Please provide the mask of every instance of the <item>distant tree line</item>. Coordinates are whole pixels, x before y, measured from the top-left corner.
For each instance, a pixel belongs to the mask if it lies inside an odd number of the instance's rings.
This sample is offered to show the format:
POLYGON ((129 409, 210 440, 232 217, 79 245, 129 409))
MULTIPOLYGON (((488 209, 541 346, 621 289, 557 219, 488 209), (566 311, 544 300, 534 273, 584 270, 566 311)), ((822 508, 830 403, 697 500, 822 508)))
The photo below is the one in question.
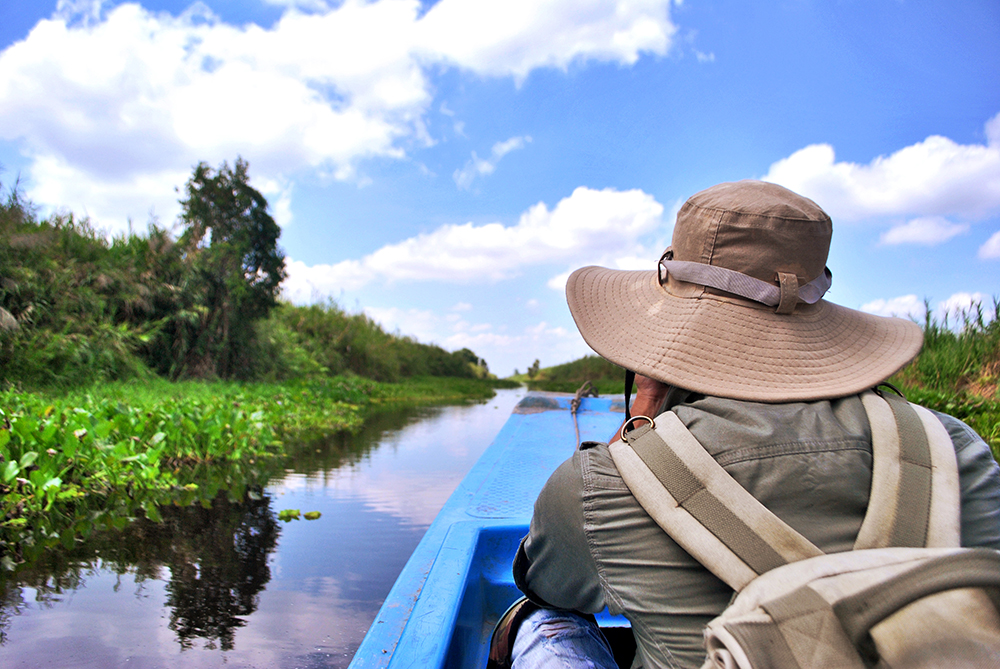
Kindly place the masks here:
POLYGON ((145 234, 130 233, 107 238, 88 220, 61 213, 40 219, 36 208, 13 186, 0 202, 0 383, 24 386, 67 386, 156 375, 171 378, 269 380, 351 373, 383 381, 422 375, 469 377, 489 375, 485 362, 469 349, 453 352, 388 333, 363 314, 347 314, 335 302, 299 308, 279 301, 280 283, 286 277, 284 256, 278 244, 280 229, 269 213, 266 198, 249 184, 248 164, 239 158, 231 168, 226 162, 216 170, 201 162, 184 188, 179 237, 152 221, 145 234))

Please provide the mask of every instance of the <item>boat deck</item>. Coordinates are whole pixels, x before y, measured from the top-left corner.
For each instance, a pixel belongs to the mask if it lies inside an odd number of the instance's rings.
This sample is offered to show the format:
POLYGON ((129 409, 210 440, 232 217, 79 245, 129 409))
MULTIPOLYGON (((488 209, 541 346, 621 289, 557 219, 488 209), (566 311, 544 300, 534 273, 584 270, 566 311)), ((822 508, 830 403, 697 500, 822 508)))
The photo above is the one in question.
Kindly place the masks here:
MULTIPOLYGON (((575 451, 576 442, 570 395, 530 393, 518 405, 497 437, 450 497, 404 567, 350 665, 352 669, 368 669, 378 667, 485 667, 489 637, 499 617, 520 594, 513 583, 511 564, 521 538, 526 534, 536 496, 552 472, 575 451)), ((606 440, 622 422, 623 401, 606 398, 584 398, 577 414, 581 440, 606 440)), ((626 620, 605 615, 597 616, 602 625, 627 626, 626 620)))

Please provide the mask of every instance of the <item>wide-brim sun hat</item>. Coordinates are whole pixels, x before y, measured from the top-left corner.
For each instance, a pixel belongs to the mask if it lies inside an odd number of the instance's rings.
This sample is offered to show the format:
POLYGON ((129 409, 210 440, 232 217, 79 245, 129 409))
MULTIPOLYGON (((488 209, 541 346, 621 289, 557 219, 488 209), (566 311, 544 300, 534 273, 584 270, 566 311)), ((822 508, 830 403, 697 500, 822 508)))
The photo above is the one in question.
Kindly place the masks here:
POLYGON ((566 289, 570 310, 584 339, 597 354, 624 368, 674 386, 714 396, 765 402, 811 401, 851 395, 878 385, 912 360, 921 348, 923 336, 918 324, 905 319, 881 317, 840 306, 822 299, 832 280, 826 265, 832 231, 832 220, 815 202, 775 184, 755 180, 716 185, 691 197, 678 212, 671 245, 652 270, 626 271, 591 266, 579 269, 569 277, 566 289))

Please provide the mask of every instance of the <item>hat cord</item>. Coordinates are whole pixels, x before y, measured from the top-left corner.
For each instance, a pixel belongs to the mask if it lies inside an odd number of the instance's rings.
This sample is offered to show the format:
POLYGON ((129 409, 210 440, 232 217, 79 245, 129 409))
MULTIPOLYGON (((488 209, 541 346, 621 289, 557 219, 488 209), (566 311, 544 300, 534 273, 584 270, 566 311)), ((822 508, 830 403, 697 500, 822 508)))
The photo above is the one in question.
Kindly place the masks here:
MULTIPOLYGON (((661 257, 658 266, 658 276, 661 286, 665 280, 661 268, 665 269, 668 275, 678 280, 714 288, 743 297, 768 306, 779 307, 779 311, 786 312, 787 308, 782 303, 783 292, 781 286, 772 284, 734 270, 718 266, 695 262, 673 260, 673 249, 668 249, 661 257)), ((832 273, 826 266, 822 274, 797 289, 798 299, 808 304, 814 304, 822 298, 832 285, 832 273)), ((784 303, 788 302, 786 293, 784 303)), ((775 275, 780 278, 780 272, 775 275)))

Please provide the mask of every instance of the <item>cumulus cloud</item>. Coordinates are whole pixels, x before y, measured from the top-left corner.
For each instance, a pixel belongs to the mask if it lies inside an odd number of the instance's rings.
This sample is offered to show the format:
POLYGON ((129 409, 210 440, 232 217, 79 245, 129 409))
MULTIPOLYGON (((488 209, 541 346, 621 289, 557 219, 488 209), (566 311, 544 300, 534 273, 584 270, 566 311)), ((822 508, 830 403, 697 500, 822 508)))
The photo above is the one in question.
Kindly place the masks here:
POLYGON ((242 154, 259 174, 272 179, 307 168, 332 178, 364 180, 357 167, 367 158, 401 159, 413 147, 431 143, 424 121, 434 97, 429 72, 450 66, 481 76, 527 77, 536 68, 568 68, 573 62, 600 61, 629 65, 644 53, 665 54, 675 30, 668 16, 669 0, 619 0, 441 0, 423 14, 420 0, 344 0, 332 8, 318 0, 273 0, 289 8, 272 28, 227 25, 199 2, 179 16, 149 11, 136 4, 122 4, 104 12, 100 1, 63 0, 53 18, 39 22, 26 38, 0 52, 0 139, 16 142, 31 162, 28 195, 39 203, 81 210, 85 204, 102 221, 122 227, 127 216, 145 215, 151 205, 164 216, 177 212, 173 190, 199 159, 215 164, 242 154))
POLYGON ((933 216, 915 218, 904 224, 895 226, 881 235, 880 242, 887 245, 907 244, 920 244, 932 246, 942 243, 958 235, 968 231, 970 225, 953 223, 942 217, 933 216))
POLYGON ((388 331, 404 333, 426 343, 435 343, 448 350, 468 348, 487 360, 493 372, 502 375, 510 374, 516 366, 526 367, 543 351, 552 364, 577 358, 588 353, 589 349, 576 331, 542 321, 512 332, 504 325, 497 327, 490 323, 469 321, 450 313, 443 316, 431 310, 371 307, 364 310, 366 314, 388 331))
POLYGON ((534 69, 542 67, 565 69, 575 61, 594 60, 629 65, 635 63, 642 53, 665 54, 677 29, 669 20, 669 0, 638 0, 611 2, 591 0, 440 0, 420 21, 423 49, 435 57, 481 74, 499 76, 513 76, 520 82, 534 69))
POLYGON ((978 252, 978 257, 982 259, 996 259, 1000 258, 1000 230, 991 236, 983 246, 981 246, 978 252))
POLYGON ((951 296, 937 305, 936 313, 940 317, 947 317, 950 322, 956 324, 961 323, 965 316, 974 314, 978 306, 982 305, 987 296, 978 292, 973 293, 961 292, 951 296))
POLYGON ((867 164, 836 162, 834 148, 827 144, 810 145, 773 164, 763 179, 778 183, 815 200, 837 220, 852 221, 889 216, 944 217, 975 220, 1000 214, 1000 113, 987 122, 985 129, 986 143, 963 145, 943 136, 934 136, 885 156, 879 156, 867 164))
POLYGON ((503 142, 498 142, 492 147, 490 159, 482 159, 473 151, 470 159, 463 168, 454 172, 453 177, 459 189, 468 189, 477 176, 485 176, 492 173, 501 159, 510 152, 524 147, 526 143, 533 141, 529 135, 523 137, 513 137, 503 142))
POLYGON ((551 210, 541 201, 524 212, 516 225, 506 226, 501 223, 449 225, 381 248, 359 260, 349 260, 333 265, 308 266, 298 261, 288 262, 288 277, 283 286, 285 296, 293 301, 309 301, 313 295, 335 294, 341 290, 355 290, 372 281, 421 281, 432 280, 454 282, 498 281, 515 276, 526 266, 571 262, 576 266, 589 262, 615 263, 615 259, 633 257, 640 246, 638 239, 659 227, 664 207, 651 196, 640 190, 619 191, 611 189, 597 190, 579 186, 551 210))
POLYGON ((924 302, 913 294, 887 299, 877 299, 862 305, 860 311, 880 316, 890 316, 914 319, 922 318, 925 312, 924 302))
MULTIPOLYGON (((925 318, 927 311, 927 303, 912 294, 889 299, 878 299, 861 306, 861 311, 881 316, 892 316, 921 321, 925 318)), ((973 313, 978 305, 982 304, 987 297, 983 294, 978 292, 972 293, 960 292, 952 295, 948 298, 939 302, 932 309, 932 316, 940 321, 946 320, 953 325, 960 324, 964 316, 973 313)))

